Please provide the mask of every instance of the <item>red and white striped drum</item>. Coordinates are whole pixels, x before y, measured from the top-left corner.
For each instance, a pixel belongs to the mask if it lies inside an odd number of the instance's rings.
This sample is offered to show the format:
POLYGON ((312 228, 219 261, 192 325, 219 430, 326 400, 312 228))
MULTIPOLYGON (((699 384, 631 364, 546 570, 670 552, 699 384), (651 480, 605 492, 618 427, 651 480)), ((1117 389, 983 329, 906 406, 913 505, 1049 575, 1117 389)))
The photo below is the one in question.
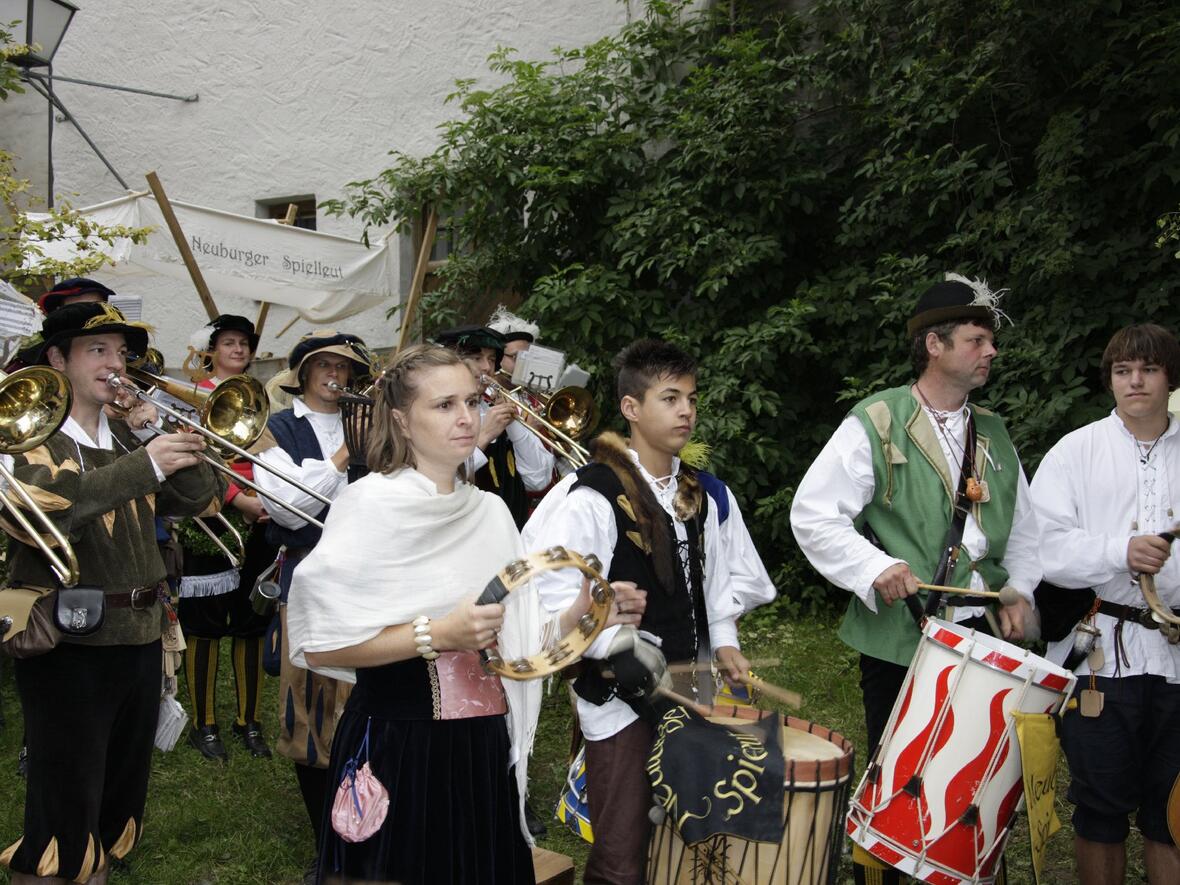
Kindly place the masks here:
POLYGON ((940 885, 993 882, 1022 791, 1021 758, 1011 712, 1056 713, 1067 702, 1077 680, 1073 673, 1010 643, 936 619, 929 619, 878 749, 852 799, 846 825, 852 840, 880 860, 919 880, 940 885))

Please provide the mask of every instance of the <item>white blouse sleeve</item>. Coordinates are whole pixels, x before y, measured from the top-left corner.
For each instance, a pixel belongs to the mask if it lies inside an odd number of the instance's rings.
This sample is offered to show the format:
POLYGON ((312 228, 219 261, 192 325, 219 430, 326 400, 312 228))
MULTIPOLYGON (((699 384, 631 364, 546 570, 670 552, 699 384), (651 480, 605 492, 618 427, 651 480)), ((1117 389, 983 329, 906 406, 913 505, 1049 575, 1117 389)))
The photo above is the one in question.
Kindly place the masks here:
POLYGON ((855 527, 854 521, 873 498, 875 487, 869 438, 858 418, 849 415, 841 424, 807 471, 796 492, 791 511, 791 525, 796 540, 812 566, 830 582, 857 595, 871 611, 876 612, 876 596, 871 583, 886 569, 902 560, 892 557, 869 542, 855 527))
MULTIPOLYGON (((337 470, 332 460, 304 459, 298 466, 289 454, 279 446, 273 446, 257 456, 263 462, 292 477, 330 499, 334 499, 347 485, 347 473, 337 470)), ((254 480, 263 490, 264 496, 271 501, 281 500, 313 516, 323 509, 324 504, 264 468, 256 467, 254 471, 254 480)), ((307 525, 306 521, 277 504, 268 503, 267 512, 276 523, 291 530, 297 530, 307 525)))

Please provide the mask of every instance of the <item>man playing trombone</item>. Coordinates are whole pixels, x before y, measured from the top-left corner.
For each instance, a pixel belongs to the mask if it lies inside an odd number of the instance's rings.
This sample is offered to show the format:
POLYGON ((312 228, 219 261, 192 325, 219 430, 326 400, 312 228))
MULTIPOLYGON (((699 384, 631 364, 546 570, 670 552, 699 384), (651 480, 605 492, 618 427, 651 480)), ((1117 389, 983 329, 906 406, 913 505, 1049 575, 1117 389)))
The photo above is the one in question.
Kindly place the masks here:
MULTIPOLYGON (((302 490, 269 471, 254 471, 268 502, 282 501, 315 518, 317 525, 279 506, 267 506, 271 519, 267 534, 271 544, 286 547, 278 576, 281 587, 280 619, 285 619, 287 598, 294 569, 319 540, 328 502, 346 488, 349 457, 339 403, 343 391, 355 378, 372 370, 363 341, 356 336, 325 330, 304 337, 289 354, 287 370, 275 379, 280 388, 295 395, 292 407, 271 415, 267 427, 276 444, 261 453, 260 461, 306 486, 302 490)), ((280 734, 275 749, 294 763, 300 790, 319 846, 332 737, 347 696, 347 685, 295 666, 290 662, 284 634, 280 657, 280 734)))
MULTIPOLYGON (((23 837, 0 853, 0 862, 12 869, 14 882, 59 881, 106 882, 109 858, 124 858, 140 837, 160 699, 165 568, 157 548, 154 518, 157 511, 186 516, 219 509, 225 485, 199 457, 206 443, 190 433, 163 434, 141 447, 123 422, 109 422, 103 408, 121 395, 106 379, 124 372, 127 351, 145 352, 148 336, 143 326, 127 322, 119 311, 100 301, 64 306, 45 318, 39 362, 63 371, 73 388, 69 419, 43 445, 13 457, 15 475, 70 540, 80 564, 80 584, 103 589, 104 618, 97 631, 85 636, 66 635, 48 652, 14 662, 30 753, 23 837)), ((49 565, 23 532, 5 516, 0 521, 15 541, 9 552, 9 577, 14 585, 50 588, 57 584, 49 565)), ((155 417, 142 405, 131 418, 141 424, 155 417)))

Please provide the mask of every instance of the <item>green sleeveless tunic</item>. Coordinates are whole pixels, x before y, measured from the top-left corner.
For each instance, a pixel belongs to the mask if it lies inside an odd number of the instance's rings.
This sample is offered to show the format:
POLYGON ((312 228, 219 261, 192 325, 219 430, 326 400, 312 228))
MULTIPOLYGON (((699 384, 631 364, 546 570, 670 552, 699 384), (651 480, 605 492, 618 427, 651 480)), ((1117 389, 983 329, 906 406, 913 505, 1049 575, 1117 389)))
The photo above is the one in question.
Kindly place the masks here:
MULTIPOLYGON (((867 523, 890 555, 906 561, 920 581, 932 580, 952 517, 953 485, 936 429, 906 386, 886 390, 859 402, 850 412, 863 424, 871 445, 875 488, 873 498, 856 520, 858 530, 867 523)), ((972 573, 978 570, 988 588, 998 590, 1009 578, 1002 562, 1013 521, 1020 471, 1018 457, 1001 419, 990 411, 971 404, 977 430, 976 471, 987 484, 991 500, 973 505, 973 516, 987 540, 987 549, 981 558, 972 562, 964 547, 945 582, 950 586, 969 587, 972 573)), ((854 594, 838 633, 845 643, 867 655, 908 667, 921 634, 904 604, 885 605, 878 595, 876 615, 854 594)))

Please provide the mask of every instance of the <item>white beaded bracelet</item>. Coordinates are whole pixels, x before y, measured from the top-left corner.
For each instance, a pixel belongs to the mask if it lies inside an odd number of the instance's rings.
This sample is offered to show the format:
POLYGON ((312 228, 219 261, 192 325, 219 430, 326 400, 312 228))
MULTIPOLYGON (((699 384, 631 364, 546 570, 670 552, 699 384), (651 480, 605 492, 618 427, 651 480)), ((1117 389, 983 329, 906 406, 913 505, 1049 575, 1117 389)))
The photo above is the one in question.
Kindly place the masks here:
POLYGON ((433 639, 430 633, 430 618, 423 615, 415 618, 412 622, 417 653, 429 662, 438 658, 439 654, 432 646, 433 639))

